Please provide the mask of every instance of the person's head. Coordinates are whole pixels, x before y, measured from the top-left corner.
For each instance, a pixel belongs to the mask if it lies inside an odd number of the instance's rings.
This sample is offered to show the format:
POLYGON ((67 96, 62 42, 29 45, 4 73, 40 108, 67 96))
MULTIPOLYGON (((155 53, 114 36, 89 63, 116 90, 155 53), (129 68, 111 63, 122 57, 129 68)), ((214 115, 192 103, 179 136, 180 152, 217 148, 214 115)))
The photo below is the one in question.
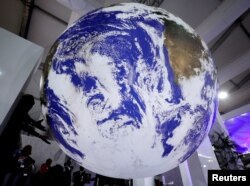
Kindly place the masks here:
POLYGON ((52 158, 51 160, 50 158, 46 160, 46 164, 50 166, 52 162, 52 158))
POLYGON ((71 164, 71 160, 69 160, 65 162, 64 165, 65 166, 70 166, 71 164))
POLYGON ((25 147, 23 148, 21 153, 23 156, 27 156, 31 155, 32 151, 32 146, 30 145, 25 145, 27 146, 23 146, 25 147))
POLYGON ((19 103, 23 110, 23 111, 27 112, 32 108, 35 103, 34 96, 27 94, 25 95, 23 95, 20 101, 20 103, 19 103))
POLYGON ((84 169, 81 165, 80 167, 80 171, 84 171, 84 169))

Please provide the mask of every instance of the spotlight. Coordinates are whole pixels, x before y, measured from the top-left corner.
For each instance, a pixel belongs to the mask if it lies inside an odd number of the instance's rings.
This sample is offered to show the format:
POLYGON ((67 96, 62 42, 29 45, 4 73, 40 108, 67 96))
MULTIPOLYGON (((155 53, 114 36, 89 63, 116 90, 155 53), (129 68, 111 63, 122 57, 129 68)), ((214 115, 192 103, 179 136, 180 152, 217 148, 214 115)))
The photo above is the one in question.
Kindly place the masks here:
POLYGON ((220 91, 218 94, 218 98, 221 99, 226 99, 228 97, 228 93, 224 91, 220 91))

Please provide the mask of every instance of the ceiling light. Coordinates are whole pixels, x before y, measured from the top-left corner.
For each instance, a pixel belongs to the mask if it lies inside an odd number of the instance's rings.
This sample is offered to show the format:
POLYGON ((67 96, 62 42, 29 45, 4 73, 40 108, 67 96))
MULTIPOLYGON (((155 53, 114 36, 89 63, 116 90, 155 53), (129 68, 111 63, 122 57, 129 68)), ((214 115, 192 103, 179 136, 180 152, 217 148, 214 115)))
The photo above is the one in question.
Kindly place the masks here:
POLYGON ((244 113, 239 116, 247 116, 248 114, 249 113, 244 113))
POLYGON ((218 94, 218 98, 221 99, 226 99, 228 97, 228 93, 224 91, 220 91, 218 94))

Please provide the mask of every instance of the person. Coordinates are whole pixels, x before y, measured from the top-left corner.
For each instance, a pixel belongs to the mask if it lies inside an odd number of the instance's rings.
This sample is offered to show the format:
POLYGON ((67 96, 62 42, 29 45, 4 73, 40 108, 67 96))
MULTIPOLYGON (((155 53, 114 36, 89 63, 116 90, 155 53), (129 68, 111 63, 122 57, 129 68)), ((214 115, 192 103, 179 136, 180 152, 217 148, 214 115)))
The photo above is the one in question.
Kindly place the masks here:
POLYGON ((80 166, 80 167, 79 171, 74 172, 73 175, 73 186, 84 186, 84 181, 85 181, 84 179, 85 175, 85 171, 83 167, 80 166))
POLYGON ((16 149, 13 155, 10 159, 6 160, 8 161, 7 163, 8 167, 7 165, 6 173, 3 180, 2 186, 11 186, 14 178, 15 178, 16 174, 17 166, 18 162, 18 158, 20 157, 22 150, 18 148, 19 149, 16 149))
POLYGON ((15 177, 13 181, 13 186, 24 186, 29 185, 29 182, 34 170, 34 168, 35 160, 30 157, 30 156, 32 152, 32 146, 30 145, 26 145, 22 150, 19 157, 18 157, 17 161, 17 165, 15 173, 15 177))
POLYGON ((44 186, 63 186, 65 184, 64 175, 63 167, 61 165, 57 164, 53 166, 49 169, 49 170, 47 174, 46 179, 44 181, 44 186))
POLYGON ((92 181, 94 178, 95 183, 94 181, 94 186, 101 186, 112 185, 112 178, 108 177, 98 174, 96 174, 96 175, 93 179, 92 177, 92 181))
POLYGON ((48 172, 51 167, 52 159, 48 158, 50 159, 47 159, 45 163, 42 164, 38 172, 39 175, 44 175, 48 172))
POLYGON ((6 142, 7 139, 8 143, 8 144, 12 144, 12 150, 16 148, 18 146, 20 146, 20 132, 22 131, 27 132, 27 133, 39 138, 45 142, 45 143, 50 144, 50 143, 46 138, 46 137, 38 133, 35 129, 36 128, 40 130, 41 131, 46 131, 46 128, 41 124, 43 120, 34 121, 29 115, 29 112, 34 105, 35 103, 34 97, 32 95, 26 94, 27 95, 23 95, 16 107, 11 118, 2 134, 0 142, 2 143, 6 142))
POLYGON ((52 161, 52 159, 48 158, 45 163, 43 163, 32 181, 32 185, 37 186, 41 186, 45 185, 48 175, 49 170, 50 172, 52 161))
POLYGON ((34 130, 34 128, 36 128, 42 131, 46 131, 45 127, 41 124, 43 120, 40 120, 36 121, 31 118, 28 113, 35 103, 34 99, 35 98, 31 95, 28 94, 23 96, 20 102, 20 105, 24 105, 22 107, 21 124, 21 130, 27 132, 27 133, 37 137, 44 141, 45 143, 49 144, 51 143, 47 140, 45 136, 40 135, 39 133, 34 130))
POLYGON ((73 168, 73 166, 71 166, 71 161, 70 159, 64 163, 64 172, 63 170, 64 178, 64 184, 62 185, 66 186, 70 186, 71 184, 71 175, 73 168))

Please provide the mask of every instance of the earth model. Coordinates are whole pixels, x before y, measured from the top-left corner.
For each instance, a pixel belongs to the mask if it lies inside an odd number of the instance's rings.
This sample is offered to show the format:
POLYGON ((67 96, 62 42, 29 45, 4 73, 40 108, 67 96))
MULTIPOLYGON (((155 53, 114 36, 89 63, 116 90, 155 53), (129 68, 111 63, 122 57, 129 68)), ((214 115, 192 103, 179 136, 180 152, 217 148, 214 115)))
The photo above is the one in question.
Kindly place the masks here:
POLYGON ((52 132, 61 149, 82 166, 96 173, 107 176, 121 178, 136 178, 152 176, 168 171, 187 159, 198 147, 209 130, 214 120, 217 107, 216 91, 217 87, 216 72, 214 64, 206 45, 196 33, 185 23, 179 18, 162 9, 134 3, 125 3, 93 11, 80 18, 59 37, 53 45, 47 58, 44 75, 44 87, 42 91, 44 111, 52 132))

